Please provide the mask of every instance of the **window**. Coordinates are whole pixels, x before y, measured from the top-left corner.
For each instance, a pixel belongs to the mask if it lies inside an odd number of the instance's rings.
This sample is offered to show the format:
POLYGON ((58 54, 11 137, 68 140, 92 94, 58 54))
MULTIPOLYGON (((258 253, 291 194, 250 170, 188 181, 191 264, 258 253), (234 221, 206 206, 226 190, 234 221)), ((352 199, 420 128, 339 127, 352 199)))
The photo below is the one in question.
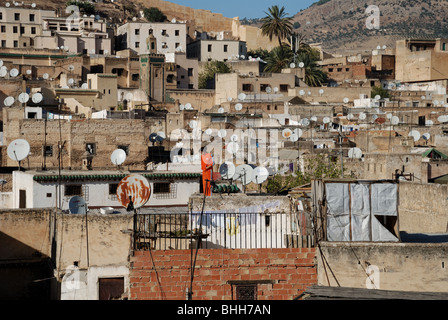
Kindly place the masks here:
POLYGON ((13 26, 13 33, 18 33, 18 27, 17 26, 13 26))
POLYGON ((337 68, 337 72, 342 72, 342 68, 337 68))
POLYGON ((246 285, 238 285, 235 287, 236 299, 237 300, 257 300, 257 285, 255 284, 250 284, 246 285))
POLYGON ((29 19, 31 22, 35 21, 35 14, 29 14, 29 19))
POLYGON ((251 92, 252 90, 252 84, 243 84, 242 86, 242 90, 247 92, 251 92))
POLYGON ((180 31, 179 30, 175 30, 175 36, 179 36, 180 35, 180 31))
POLYGON ((124 292, 124 280, 123 276, 118 278, 99 278, 98 280, 99 300, 121 300, 124 292))
POLYGON ((20 13, 15 13, 14 16, 15 21, 20 21, 20 13))
POLYGON ((288 91, 289 85, 285 84, 281 84, 280 87, 280 91, 282 92, 286 92, 288 91))
POLYGON ((210 43, 208 46, 208 52, 212 52, 212 46, 210 43))
POLYGON ((6 47, 6 40, 3 40, 1 41, 2 47, 6 47))
POLYGON ((81 196, 82 194, 82 185, 65 185, 64 190, 64 196, 81 196))
POLYGON ((154 195, 156 199, 175 199, 177 195, 177 186, 175 183, 165 182, 157 182, 159 183, 154 183, 154 195))
POLYGON ((132 81, 138 81, 139 79, 139 74, 132 74, 131 78, 132 76, 132 81))
POLYGON ((109 195, 116 195, 118 187, 119 184, 117 183, 112 183, 110 184, 109 185, 109 195))
POLYGON ((0 20, 4 19, 3 18, 3 15, 1 11, 0 13, 0 20))
POLYGON ((18 46, 18 42, 16 39, 13 43, 13 45, 16 49, 18 46))
POLYGON ((139 48, 140 43, 139 42, 135 42, 135 48, 139 48))
POLYGON ((175 47, 176 49, 180 47, 180 43, 176 42, 178 43, 175 43, 175 47))
POLYGON ((3 26, 1 26, 1 31, 2 33, 6 32, 6 26, 1 25, 3 26))
POLYGON ((129 146, 127 145, 120 145, 119 144, 118 149, 121 149, 125 151, 126 155, 129 155, 129 146))
POLYGON ((191 76, 189 77, 193 76, 193 68, 188 68, 188 76, 191 76))
POLYGON ((20 28, 20 34, 24 34, 25 33, 25 29, 22 25, 20 28))
POLYGON ((269 85, 267 84, 260 84, 260 90, 261 92, 265 92, 267 87, 269 87, 269 85))
POLYGON ((228 45, 224 45, 224 52, 228 52, 228 45))
POLYGON ((53 146, 43 146, 43 154, 45 157, 49 157, 53 156, 53 146))
POLYGON ((96 143, 86 143, 86 151, 91 155, 96 155, 96 143))
POLYGON ((31 34, 36 34, 36 27, 31 27, 31 34))
POLYGON ((139 35, 140 33, 140 29, 135 29, 135 35, 139 35))
POLYGON ((329 72, 333 72, 334 69, 333 68, 329 68, 328 71, 329 72))
POLYGON ((155 194, 160 193, 169 193, 170 191, 170 183, 154 183, 154 192, 155 194))
POLYGON ((163 36, 166 36, 167 34, 166 30, 164 28, 161 33, 163 36))

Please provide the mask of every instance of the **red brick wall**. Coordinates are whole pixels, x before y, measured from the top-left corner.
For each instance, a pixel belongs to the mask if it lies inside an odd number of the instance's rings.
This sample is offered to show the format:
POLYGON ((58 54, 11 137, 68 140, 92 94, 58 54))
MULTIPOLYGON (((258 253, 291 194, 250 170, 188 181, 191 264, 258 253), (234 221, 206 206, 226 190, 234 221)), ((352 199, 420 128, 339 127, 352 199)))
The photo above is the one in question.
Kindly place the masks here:
MULTIPOLYGON (((194 275, 192 300, 228 300, 235 299, 234 286, 231 281, 263 281, 257 287, 257 300, 291 300, 304 291, 308 286, 317 284, 317 268, 315 262, 315 248, 290 248, 286 249, 203 249, 198 251, 194 275)), ((131 257, 130 266, 130 300, 186 300, 186 289, 190 287, 191 250, 173 250, 171 251, 138 251, 131 257)))

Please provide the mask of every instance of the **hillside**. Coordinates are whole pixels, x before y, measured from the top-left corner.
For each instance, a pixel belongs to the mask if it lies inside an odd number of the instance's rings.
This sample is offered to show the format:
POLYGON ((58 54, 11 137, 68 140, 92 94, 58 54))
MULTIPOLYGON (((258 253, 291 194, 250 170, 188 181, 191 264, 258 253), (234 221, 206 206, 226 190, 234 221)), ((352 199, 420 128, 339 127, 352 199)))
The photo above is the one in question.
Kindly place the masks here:
POLYGON ((378 45, 383 46, 394 47, 396 40, 402 38, 415 38, 448 37, 448 2, 440 0, 378 0, 374 2, 367 0, 320 0, 294 16, 293 20, 301 25, 295 31, 306 36, 307 42, 317 42, 322 43, 323 48, 330 52, 369 50, 375 49, 378 45), (372 4, 377 5, 380 10, 380 30, 366 28, 366 21, 370 14, 366 12, 366 8, 372 4))

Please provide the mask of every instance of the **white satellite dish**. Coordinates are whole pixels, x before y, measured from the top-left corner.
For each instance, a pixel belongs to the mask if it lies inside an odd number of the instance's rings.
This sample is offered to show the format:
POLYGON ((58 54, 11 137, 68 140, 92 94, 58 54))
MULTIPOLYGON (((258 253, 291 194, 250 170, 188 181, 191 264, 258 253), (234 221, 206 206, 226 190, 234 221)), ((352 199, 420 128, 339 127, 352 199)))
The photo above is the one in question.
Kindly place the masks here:
POLYGON ((8 1, 5 5, 6 7, 10 7, 10 3, 8 1))
POLYGON ((210 128, 209 128, 205 130, 205 134, 211 136, 213 134, 213 130, 210 128))
POLYGON ((351 113, 350 112, 347 116, 348 121, 349 120, 352 120, 354 117, 355 116, 351 113))
POLYGON ((48 73, 44 73, 43 75, 43 79, 47 80, 49 78, 49 74, 48 73))
POLYGON ((438 121, 441 123, 448 122, 448 116, 446 115, 442 115, 438 117, 438 121))
POLYGON ((87 210, 87 205, 85 199, 79 196, 73 196, 72 198, 71 196, 69 203, 69 207, 70 213, 75 214, 86 214, 87 210))
POLYGON ((233 134, 230 138, 231 141, 233 142, 237 142, 238 140, 238 135, 237 134, 233 134))
POLYGON ((386 118, 390 120, 391 119, 393 115, 390 113, 389 112, 386 116, 386 118))
POLYGON ((367 116, 366 115, 365 113, 361 112, 359 115, 359 119, 361 120, 365 120, 367 116))
POLYGON ((27 69, 26 72, 27 75, 31 75, 32 71, 31 69, 27 69))
POLYGON ((237 103, 235 106, 235 110, 240 111, 242 110, 243 106, 241 103, 237 103))
POLYGON ((38 93, 33 94, 32 99, 33 103, 37 103, 36 104, 41 102, 43 99, 43 95, 41 93, 37 92, 38 93))
POLYGON ((117 149, 113 151, 111 155, 111 162, 115 165, 119 166, 119 165, 123 164, 126 159, 126 152, 122 149, 117 149))
POLYGON ((76 68, 72 65, 70 65, 68 68, 69 71, 72 71, 76 68))
POLYGON ((192 106, 191 103, 186 103, 185 105, 185 109, 188 110, 192 110, 192 106))
POLYGON ((293 132, 289 129, 284 129, 283 128, 282 133, 283 138, 288 139, 291 137, 292 133, 293 132))
POLYGON ((265 90, 268 94, 272 92, 272 88, 268 86, 268 88, 267 86, 265 90))
POLYGON ((260 167, 256 167, 253 171, 253 177, 252 181, 257 184, 261 184, 266 181, 269 176, 269 172, 265 167, 259 166, 260 167))
POLYGON ((303 68, 304 67, 304 63, 302 62, 299 63, 299 68, 303 68))
POLYGON ((239 149, 239 145, 236 142, 232 141, 230 142, 226 145, 226 151, 231 154, 235 154, 237 153, 239 149))
POLYGON ((300 90, 299 93, 301 96, 305 95, 305 91, 304 90, 300 90))
POLYGON ((376 100, 380 100, 381 98, 381 96, 380 95, 376 95, 374 99, 376 100))
POLYGON ((227 100, 229 102, 230 102, 234 99, 232 97, 228 97, 227 100))
POLYGON ((429 140, 431 136, 430 133, 424 133, 422 136, 422 138, 426 141, 428 141, 429 140))
POLYGON ((236 167, 235 172, 233 179, 241 181, 243 185, 246 185, 252 182, 254 169, 249 165, 245 164, 236 167))
POLYGON ((303 132, 301 129, 295 129, 294 131, 293 129, 292 135, 291 133, 290 139, 293 143, 294 142, 298 141, 301 136, 302 136, 303 132))
POLYGON ((433 103, 435 105, 439 105, 439 101, 438 100, 434 100, 433 103))
POLYGON ((6 99, 5 97, 4 103, 5 107, 6 105, 7 107, 12 106, 12 105, 15 101, 14 97, 10 96, 9 95, 6 99))
POLYGON ((0 67, 4 66, 3 65, 3 60, 0 59, 0 67))
POLYGON ((426 120, 425 123, 426 126, 431 126, 435 123, 431 120, 426 120))
POLYGON ((316 122, 318 120, 316 116, 312 116, 310 119, 311 121, 316 122))
POLYGON ((309 119, 305 118, 304 118, 300 120, 301 125, 304 126, 308 126, 310 123, 309 119))
POLYGON ((68 80, 68 84, 71 85, 75 84, 74 83, 74 79, 72 78, 71 78, 68 80))
POLYGON ((198 122, 195 120, 191 120, 189 123, 189 127, 193 129, 194 129, 198 126, 198 122))
POLYGON ((408 135, 408 136, 413 137, 413 138, 416 143, 419 139, 420 141, 421 136, 420 132, 416 130, 412 130, 408 135))
POLYGON ((227 133, 228 132, 224 129, 220 129, 218 132, 218 136, 221 138, 222 138, 226 137, 227 133))
POLYGON ((81 86, 81 88, 85 90, 88 89, 88 84, 87 83, 83 83, 81 86))
POLYGON ((224 107, 223 109, 222 107, 218 109, 218 113, 222 113, 221 114, 225 112, 224 107))
POLYGON ((183 111, 185 108, 186 107, 182 104, 179 105, 179 110, 183 111))
POLYGON ((274 93, 276 93, 280 90, 279 89, 278 87, 274 87, 274 90, 273 88, 274 93))
POLYGON ((133 99, 133 94, 130 92, 126 94, 125 99, 128 101, 132 101, 133 99))
POLYGON ((235 166, 232 162, 226 161, 219 167, 219 172, 222 178, 228 180, 228 179, 232 179, 235 173, 235 166))
POLYGON ((291 69, 294 69, 296 67, 295 63, 291 63, 290 66, 291 69))
POLYGON ((349 101, 349 97, 348 99, 347 97, 343 99, 344 104, 345 103, 348 103, 349 101))
POLYGON ((328 117, 324 117, 323 119, 323 123, 326 124, 327 124, 332 120, 328 117))
POLYGON ((18 76, 19 72, 18 69, 14 68, 10 70, 10 76, 13 77, 14 77, 18 76))
POLYGON ((7 153, 10 159, 17 161, 21 161, 26 158, 29 154, 30 150, 30 146, 28 142, 26 140, 22 139, 16 139, 9 144, 7 149, 7 153))
POLYGON ((0 77, 5 77, 8 71, 7 70, 7 69, 2 67, 1 69, 0 67, 0 77))
POLYGON ((321 88, 319 91, 319 94, 323 94, 324 92, 323 88, 322 90, 321 88))
POLYGON ((18 98, 19 102, 24 103, 28 102, 29 98, 29 95, 25 92, 23 92, 19 94, 18 98))
POLYGON ((245 93, 241 93, 238 95, 238 99, 243 101, 244 100, 246 99, 246 94, 245 93))
POLYGON ((348 153, 348 157, 354 159, 358 159, 362 157, 362 150, 359 148, 352 148, 350 149, 349 149, 348 153))
POLYGON ((396 116, 392 116, 390 120, 391 124, 393 125, 397 125, 399 122, 399 118, 396 116))
POLYGON ((34 9, 36 7, 36 3, 32 3, 31 5, 34 9))

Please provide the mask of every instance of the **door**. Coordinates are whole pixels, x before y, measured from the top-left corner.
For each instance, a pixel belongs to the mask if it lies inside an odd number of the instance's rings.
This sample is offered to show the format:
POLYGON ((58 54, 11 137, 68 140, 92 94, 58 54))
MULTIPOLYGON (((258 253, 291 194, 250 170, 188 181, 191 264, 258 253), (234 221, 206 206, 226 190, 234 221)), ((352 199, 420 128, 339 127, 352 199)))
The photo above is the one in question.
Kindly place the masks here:
POLYGON ((100 278, 99 281, 99 300, 120 300, 122 297, 123 292, 124 294, 124 278, 122 277, 120 278, 100 278))
POLYGON ((26 208, 26 190, 19 190, 19 208, 26 208))

